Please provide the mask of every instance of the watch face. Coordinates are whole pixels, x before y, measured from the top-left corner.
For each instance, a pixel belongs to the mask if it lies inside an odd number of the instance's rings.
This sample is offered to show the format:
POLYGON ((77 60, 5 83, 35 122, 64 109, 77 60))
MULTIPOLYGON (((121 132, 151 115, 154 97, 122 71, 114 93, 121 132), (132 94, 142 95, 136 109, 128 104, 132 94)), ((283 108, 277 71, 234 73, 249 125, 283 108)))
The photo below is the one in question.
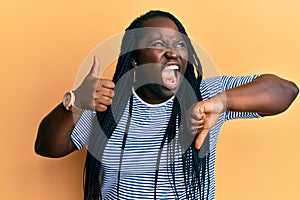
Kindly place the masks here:
POLYGON ((69 105, 71 101, 71 95, 72 94, 69 93, 65 94, 65 95, 63 99, 63 104, 65 107, 69 106, 69 105))

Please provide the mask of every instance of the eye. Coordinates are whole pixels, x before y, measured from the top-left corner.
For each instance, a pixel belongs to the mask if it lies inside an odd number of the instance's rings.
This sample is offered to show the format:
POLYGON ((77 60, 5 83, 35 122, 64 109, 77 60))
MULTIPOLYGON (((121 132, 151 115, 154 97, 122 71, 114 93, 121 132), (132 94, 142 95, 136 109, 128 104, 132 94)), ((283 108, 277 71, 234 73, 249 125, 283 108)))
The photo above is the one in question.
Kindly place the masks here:
POLYGON ((177 43, 176 46, 178 48, 186 48, 186 46, 185 42, 181 41, 177 43))
POLYGON ((165 47, 165 44, 161 41, 156 41, 152 43, 151 46, 154 47, 165 47))

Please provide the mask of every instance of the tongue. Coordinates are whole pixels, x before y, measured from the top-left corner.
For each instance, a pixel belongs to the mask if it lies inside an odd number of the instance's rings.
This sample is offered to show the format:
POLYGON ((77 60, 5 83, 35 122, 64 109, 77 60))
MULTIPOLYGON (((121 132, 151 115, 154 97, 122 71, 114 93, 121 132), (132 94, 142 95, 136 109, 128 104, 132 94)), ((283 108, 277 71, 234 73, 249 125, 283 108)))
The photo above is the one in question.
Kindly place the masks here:
POLYGON ((177 85, 177 71, 173 69, 168 69, 166 68, 162 70, 162 79, 164 83, 164 85, 170 89, 175 89, 177 85))

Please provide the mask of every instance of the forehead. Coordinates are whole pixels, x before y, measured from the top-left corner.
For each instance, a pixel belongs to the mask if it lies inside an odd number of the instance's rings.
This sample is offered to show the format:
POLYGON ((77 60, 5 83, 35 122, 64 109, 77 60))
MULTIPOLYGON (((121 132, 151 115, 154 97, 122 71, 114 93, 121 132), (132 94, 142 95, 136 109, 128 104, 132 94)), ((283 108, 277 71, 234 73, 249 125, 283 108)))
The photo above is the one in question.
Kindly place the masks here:
POLYGON ((152 18, 147 20, 143 23, 144 27, 151 27, 164 28, 173 30, 178 31, 179 31, 177 25, 170 19, 166 17, 154 17, 156 18, 152 18))
POLYGON ((182 35, 179 31, 177 26, 171 19, 164 17, 154 17, 156 18, 149 19, 144 22, 144 28, 140 31, 139 38, 139 42, 142 43, 151 40, 158 39, 162 39, 166 41, 167 42, 177 41, 180 39, 182 39, 182 35))

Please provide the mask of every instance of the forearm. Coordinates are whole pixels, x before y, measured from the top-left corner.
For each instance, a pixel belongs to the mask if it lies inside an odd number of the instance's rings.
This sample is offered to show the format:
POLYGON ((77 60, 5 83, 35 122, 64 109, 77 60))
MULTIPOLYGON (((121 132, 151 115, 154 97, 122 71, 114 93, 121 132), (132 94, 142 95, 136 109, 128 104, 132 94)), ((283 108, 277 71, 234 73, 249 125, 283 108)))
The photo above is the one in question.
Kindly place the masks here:
POLYGON ((286 110, 290 105, 296 97, 298 93, 298 89, 296 85, 291 82, 278 77, 274 75, 266 74, 255 79, 251 82, 225 91, 226 103, 226 109, 231 111, 252 112, 256 112, 262 115, 274 115, 282 112, 286 110))
POLYGON ((78 118, 79 120, 80 114, 78 113, 73 113, 65 109, 61 103, 56 108, 51 111, 42 121, 39 126, 37 138, 35 144, 35 152, 40 155, 50 157, 61 157, 73 152, 76 148, 70 137, 73 129, 78 118))

